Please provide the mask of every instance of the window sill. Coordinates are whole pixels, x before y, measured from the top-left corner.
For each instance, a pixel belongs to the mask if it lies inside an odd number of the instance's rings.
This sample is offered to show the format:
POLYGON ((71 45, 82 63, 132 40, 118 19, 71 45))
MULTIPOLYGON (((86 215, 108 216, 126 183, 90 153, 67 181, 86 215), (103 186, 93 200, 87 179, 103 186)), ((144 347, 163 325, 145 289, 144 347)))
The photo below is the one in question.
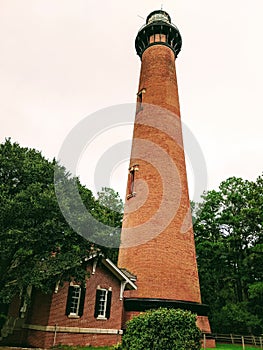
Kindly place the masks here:
POLYGON ((98 316, 97 319, 98 320, 102 320, 106 321, 107 319, 107 318, 102 316, 98 316))
POLYGON ((79 315, 69 314, 68 317, 69 318, 77 319, 81 317, 79 315))

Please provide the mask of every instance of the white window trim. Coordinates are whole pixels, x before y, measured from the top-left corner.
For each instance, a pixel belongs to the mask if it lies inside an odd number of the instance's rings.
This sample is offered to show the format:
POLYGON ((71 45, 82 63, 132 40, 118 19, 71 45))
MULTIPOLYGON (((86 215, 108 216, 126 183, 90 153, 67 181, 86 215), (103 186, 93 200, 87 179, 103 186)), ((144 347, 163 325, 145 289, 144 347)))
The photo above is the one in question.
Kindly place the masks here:
POLYGON ((74 312, 70 312, 68 316, 70 318, 80 318, 79 314, 78 316, 80 303, 81 297, 81 289, 79 285, 70 284, 70 286, 75 287, 73 288, 78 288, 80 292, 79 294, 77 306, 76 312, 72 313, 74 312))
POLYGON ((96 290, 105 291, 105 297, 104 306, 104 310, 103 315, 98 315, 97 318, 99 320, 107 320, 106 316, 107 304, 108 296, 108 292, 109 290, 105 288, 97 288, 98 289, 96 290))

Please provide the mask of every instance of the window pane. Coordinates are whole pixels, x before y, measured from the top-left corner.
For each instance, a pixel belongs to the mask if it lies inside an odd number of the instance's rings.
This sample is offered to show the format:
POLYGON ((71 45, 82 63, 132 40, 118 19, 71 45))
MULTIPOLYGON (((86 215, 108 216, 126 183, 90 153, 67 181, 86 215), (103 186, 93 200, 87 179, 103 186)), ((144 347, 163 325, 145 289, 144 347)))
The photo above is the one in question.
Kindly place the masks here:
POLYGON ((76 315, 78 314, 79 302, 80 302, 81 288, 78 286, 74 286, 74 289, 72 293, 70 307, 70 314, 74 314, 76 315))
POLYGON ((99 304, 98 307, 98 315, 104 317, 105 317, 106 309, 107 295, 107 291, 105 290, 100 290, 99 304))

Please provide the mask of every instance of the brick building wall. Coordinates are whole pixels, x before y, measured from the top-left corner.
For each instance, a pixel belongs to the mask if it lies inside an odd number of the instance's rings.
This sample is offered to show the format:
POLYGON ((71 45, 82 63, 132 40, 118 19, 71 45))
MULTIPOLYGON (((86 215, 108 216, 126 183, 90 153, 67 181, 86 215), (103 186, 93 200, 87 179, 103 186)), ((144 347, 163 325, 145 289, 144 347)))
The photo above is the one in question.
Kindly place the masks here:
MULTIPOLYGON (((52 299, 50 309, 47 325, 49 330, 48 332, 38 331, 29 329, 28 334, 28 345, 39 347, 44 343, 44 347, 49 347, 55 344, 80 345, 110 345, 114 344, 120 340, 120 335, 118 334, 121 329, 122 315, 122 309, 123 303, 120 299, 120 282, 103 266, 97 266, 95 274, 91 274, 86 284, 86 294, 84 303, 83 316, 78 318, 71 318, 65 315, 68 288, 69 284, 65 283, 62 288, 59 289, 58 293, 52 295, 52 299), (112 297, 110 318, 106 320, 99 320, 94 317, 94 312, 96 296, 96 291, 98 285, 102 288, 112 288, 112 297), (98 333, 104 330, 109 334, 98 333)), ((38 301, 32 306, 34 317, 34 323, 30 320, 31 324, 41 324, 42 315, 39 321, 36 317, 38 306, 38 301)))
POLYGON ((21 327, 15 325, 20 322, 20 326, 22 323, 24 321, 19 319, 20 315, 21 301, 20 297, 17 294, 10 304, 8 310, 8 315, 7 326, 5 323, 2 330, 4 333, 4 335, 9 335, 4 337, 0 343, 2 345, 11 345, 16 346, 25 345, 26 343, 27 331, 25 330, 21 330, 21 327))
MULTIPOLYGON (((95 274, 92 274, 92 270, 89 266, 90 276, 87 280, 83 314, 80 318, 71 318, 66 315, 66 307, 69 283, 68 282, 58 289, 58 292, 51 295, 44 294, 37 290, 33 290, 31 302, 23 327, 14 332, 3 340, 2 344, 14 345, 19 346, 19 345, 42 348, 48 348, 56 344, 77 345, 93 345, 97 346, 112 345, 117 343, 121 340, 122 328, 122 324, 123 302, 120 298, 120 281, 103 265, 99 264, 96 269, 95 274), (111 288, 112 292, 110 319, 100 320, 94 317, 94 313, 96 297, 96 292, 98 285, 102 288, 108 289, 111 288)), ((20 301, 17 297, 11 305, 9 315, 15 318, 19 317, 19 309, 20 301)))

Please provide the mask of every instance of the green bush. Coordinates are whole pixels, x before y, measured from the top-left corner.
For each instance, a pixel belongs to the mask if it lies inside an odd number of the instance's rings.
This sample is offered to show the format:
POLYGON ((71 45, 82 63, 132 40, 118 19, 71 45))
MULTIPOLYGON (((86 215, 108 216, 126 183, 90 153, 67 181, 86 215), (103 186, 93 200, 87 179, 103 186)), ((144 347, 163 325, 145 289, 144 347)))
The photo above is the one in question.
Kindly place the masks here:
POLYGON ((178 309, 169 309, 161 308, 156 310, 152 310, 141 314, 139 316, 135 317, 127 323, 127 328, 122 340, 122 345, 117 349, 128 350, 201 350, 201 345, 200 341, 201 333, 196 324, 196 315, 192 314, 191 312, 178 309))

